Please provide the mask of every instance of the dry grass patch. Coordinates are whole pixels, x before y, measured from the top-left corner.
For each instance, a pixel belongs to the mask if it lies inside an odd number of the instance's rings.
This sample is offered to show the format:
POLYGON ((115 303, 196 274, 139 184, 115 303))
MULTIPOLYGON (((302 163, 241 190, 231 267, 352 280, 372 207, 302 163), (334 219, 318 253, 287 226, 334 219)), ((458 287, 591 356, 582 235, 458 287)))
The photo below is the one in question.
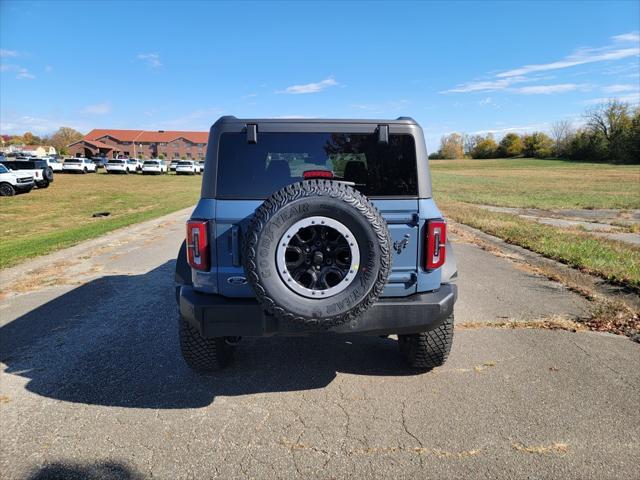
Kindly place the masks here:
POLYGON ((558 330, 562 330, 574 332, 588 330, 587 325, 568 318, 563 316, 554 316, 549 318, 521 321, 517 321, 513 320, 497 322, 490 322, 486 321, 480 322, 463 322, 455 324, 455 330, 468 330, 484 328, 511 329, 535 329, 558 330))
POLYGON ((548 445, 535 445, 529 446, 519 443, 512 444, 512 448, 517 451, 525 453, 545 455, 546 454, 556 454, 563 455, 568 453, 569 449, 568 445, 564 443, 555 443, 548 445))

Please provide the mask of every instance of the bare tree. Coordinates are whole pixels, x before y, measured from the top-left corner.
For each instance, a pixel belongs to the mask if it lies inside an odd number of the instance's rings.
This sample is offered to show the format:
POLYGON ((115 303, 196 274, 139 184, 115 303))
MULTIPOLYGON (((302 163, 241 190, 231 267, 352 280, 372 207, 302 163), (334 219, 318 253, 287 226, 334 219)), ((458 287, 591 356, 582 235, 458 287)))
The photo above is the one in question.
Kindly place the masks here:
POLYGON ((555 155, 560 156, 565 152, 568 143, 573 133, 573 127, 571 122, 567 120, 560 120, 552 124, 550 130, 551 136, 554 142, 554 151, 555 155))
POLYGON ((591 110, 586 113, 587 127, 594 133, 601 133, 610 142, 620 135, 631 122, 629 111, 629 105, 617 100, 611 100, 606 104, 591 110))

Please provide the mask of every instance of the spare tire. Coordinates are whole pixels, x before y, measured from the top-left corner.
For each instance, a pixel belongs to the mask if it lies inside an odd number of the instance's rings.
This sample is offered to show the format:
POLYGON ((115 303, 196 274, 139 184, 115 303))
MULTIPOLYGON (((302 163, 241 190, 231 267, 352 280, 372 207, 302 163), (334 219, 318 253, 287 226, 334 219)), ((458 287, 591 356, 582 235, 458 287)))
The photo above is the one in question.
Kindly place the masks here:
POLYGON ((325 329, 343 324, 361 315, 375 302, 384 289, 391 267, 390 238, 386 223, 374 205, 363 195, 345 183, 331 180, 307 180, 284 187, 270 196, 256 211, 248 227, 244 242, 243 261, 247 279, 254 289, 257 299, 267 311, 285 322, 315 329, 325 329))
POLYGON ((51 167, 48 166, 43 169, 43 177, 48 183, 53 182, 54 178, 54 176, 53 171, 51 167))

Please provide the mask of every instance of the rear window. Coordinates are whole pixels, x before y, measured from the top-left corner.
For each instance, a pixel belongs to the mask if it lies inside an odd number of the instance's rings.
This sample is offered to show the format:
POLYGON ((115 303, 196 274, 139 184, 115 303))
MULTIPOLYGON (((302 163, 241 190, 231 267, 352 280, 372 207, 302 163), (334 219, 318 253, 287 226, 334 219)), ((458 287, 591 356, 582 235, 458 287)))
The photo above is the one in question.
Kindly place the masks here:
POLYGON ((110 160, 109 159, 108 164, 121 165, 125 162, 122 160, 110 160))
POLYGON ((15 161, 5 161, 3 162, 6 167, 15 170, 31 170, 44 167, 37 167, 38 162, 22 160, 17 160, 15 161))
POLYGON ((287 184, 303 180, 303 172, 309 170, 331 170, 337 179, 353 182, 356 189, 369 196, 418 196, 415 141, 412 135, 389 135, 389 144, 380 144, 376 134, 318 133, 260 133, 256 144, 247 144, 246 133, 223 133, 219 141, 217 196, 223 198, 247 198, 264 199, 287 184))
POLYGON ((177 165, 184 166, 192 166, 192 163, 189 161, 181 161, 177 163, 179 164, 177 165))
POLYGON ((157 166, 159 162, 155 161, 144 161, 143 165, 153 166, 157 166))
POLYGON ((81 163, 81 160, 77 159, 68 159, 64 161, 64 163, 71 164, 77 164, 81 163))

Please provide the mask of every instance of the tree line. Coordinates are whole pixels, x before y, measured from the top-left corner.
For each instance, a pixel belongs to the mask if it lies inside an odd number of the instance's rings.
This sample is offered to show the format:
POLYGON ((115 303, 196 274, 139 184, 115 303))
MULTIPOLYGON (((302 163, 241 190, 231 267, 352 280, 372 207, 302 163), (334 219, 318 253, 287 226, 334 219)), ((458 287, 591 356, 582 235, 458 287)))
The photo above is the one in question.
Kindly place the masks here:
POLYGON ((22 135, 3 136, 3 145, 31 145, 52 146, 56 148, 56 152, 61 155, 68 155, 68 145, 83 139, 83 134, 72 128, 68 127, 61 127, 50 136, 37 136, 30 132, 26 132, 22 135))
POLYGON ((633 108, 627 103, 612 100, 608 103, 587 111, 584 115, 585 121, 583 127, 575 128, 571 122, 564 120, 553 123, 548 133, 538 132, 524 134, 508 133, 497 143, 492 134, 480 135, 469 135, 454 133, 442 137, 439 151, 429 155, 429 159, 447 159, 470 158, 478 159, 528 157, 539 158, 561 158, 570 160, 628 164, 640 162, 640 107, 633 108))

